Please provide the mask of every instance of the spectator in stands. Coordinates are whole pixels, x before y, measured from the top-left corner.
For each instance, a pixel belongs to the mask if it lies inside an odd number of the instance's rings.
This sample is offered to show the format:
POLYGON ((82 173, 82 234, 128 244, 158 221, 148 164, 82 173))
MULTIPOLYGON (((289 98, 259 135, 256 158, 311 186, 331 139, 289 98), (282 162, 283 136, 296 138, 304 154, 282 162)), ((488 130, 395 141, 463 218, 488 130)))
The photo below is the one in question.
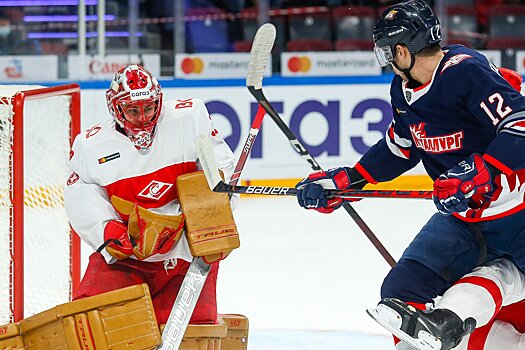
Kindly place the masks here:
POLYGON ((498 0, 476 0, 475 3, 477 21, 479 26, 478 30, 483 33, 487 31, 488 23, 488 13, 490 6, 495 5, 511 2, 512 1, 498 0))
POLYGON ((22 31, 14 29, 14 25, 10 15, 8 12, 0 12, 0 55, 16 55, 37 54, 41 54, 41 48, 39 42, 36 40, 27 40, 24 33, 22 31))

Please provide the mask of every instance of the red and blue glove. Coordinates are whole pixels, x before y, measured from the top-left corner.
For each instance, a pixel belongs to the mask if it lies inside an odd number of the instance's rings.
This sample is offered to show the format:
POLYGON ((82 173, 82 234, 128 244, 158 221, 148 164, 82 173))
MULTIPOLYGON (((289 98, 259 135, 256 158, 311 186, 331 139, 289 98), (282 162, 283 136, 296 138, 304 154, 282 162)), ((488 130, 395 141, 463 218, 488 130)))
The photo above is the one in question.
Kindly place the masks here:
POLYGON ((491 172, 488 165, 479 154, 473 154, 467 160, 463 161, 443 174, 434 182, 433 199, 436 206, 439 212, 445 215, 449 215, 453 213, 466 211, 469 207, 469 200, 476 194, 484 194, 493 191, 491 172))
POLYGON ((352 188, 351 172, 351 168, 345 167, 341 167, 323 171, 319 171, 311 174, 296 185, 298 203, 303 208, 316 210, 322 213, 330 213, 342 206, 343 200, 337 197, 327 198, 324 193, 325 189, 337 189, 342 190, 352 188))

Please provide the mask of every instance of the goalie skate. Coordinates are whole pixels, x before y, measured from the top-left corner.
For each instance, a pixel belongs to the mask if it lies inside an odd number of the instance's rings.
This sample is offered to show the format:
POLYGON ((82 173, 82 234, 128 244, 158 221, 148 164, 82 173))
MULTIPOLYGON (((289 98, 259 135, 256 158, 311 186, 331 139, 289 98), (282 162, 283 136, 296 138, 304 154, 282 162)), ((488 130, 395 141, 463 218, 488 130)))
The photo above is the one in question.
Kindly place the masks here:
POLYGON ((386 298, 381 301, 377 307, 367 310, 367 313, 378 323, 394 335, 414 348, 420 350, 448 350, 457 346, 465 335, 471 334, 475 327, 475 319, 469 318, 463 322, 459 317, 449 310, 441 309, 437 309, 427 313, 417 309, 396 299, 386 298))

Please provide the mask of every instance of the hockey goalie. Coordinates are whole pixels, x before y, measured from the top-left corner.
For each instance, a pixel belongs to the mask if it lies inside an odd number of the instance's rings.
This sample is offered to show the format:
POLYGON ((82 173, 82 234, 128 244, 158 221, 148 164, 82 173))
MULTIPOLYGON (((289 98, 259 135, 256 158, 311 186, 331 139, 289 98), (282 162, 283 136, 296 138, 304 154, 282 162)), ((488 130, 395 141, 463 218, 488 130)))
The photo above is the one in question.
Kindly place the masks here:
POLYGON ((248 320, 242 315, 217 315, 216 282, 220 261, 239 245, 239 238, 231 209, 239 198, 211 192, 202 172, 195 146, 196 137, 203 134, 211 140, 216 163, 226 180, 232 175, 235 159, 227 144, 219 136, 202 101, 194 99, 164 101, 160 85, 152 74, 140 65, 128 65, 117 72, 106 93, 106 102, 112 119, 91 127, 76 137, 70 162, 71 172, 64 194, 66 210, 72 227, 94 251, 73 301, 7 326, 0 333, 0 348, 69 349, 153 349, 161 345, 161 331, 167 322, 186 274, 195 256, 207 264, 208 274, 196 303, 180 349, 247 349, 248 320))

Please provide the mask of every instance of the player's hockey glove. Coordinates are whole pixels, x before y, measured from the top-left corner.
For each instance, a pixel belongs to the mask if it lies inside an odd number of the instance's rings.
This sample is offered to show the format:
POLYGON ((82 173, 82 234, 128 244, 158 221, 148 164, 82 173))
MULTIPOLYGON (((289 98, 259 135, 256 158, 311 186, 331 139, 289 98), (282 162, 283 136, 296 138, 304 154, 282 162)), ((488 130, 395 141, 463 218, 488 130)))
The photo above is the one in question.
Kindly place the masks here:
POLYGON ((434 182, 433 199, 436 206, 439 212, 445 215, 449 215, 456 212, 465 212, 469 207, 469 200, 473 195, 487 193, 493 191, 491 170, 479 154, 473 154, 467 160, 463 161, 443 174, 434 182))
POLYGON ((107 252, 118 260, 122 260, 127 258, 133 254, 133 247, 129 237, 127 225, 123 223, 118 221, 112 220, 107 223, 104 232, 104 239, 106 243, 108 243, 105 247, 107 252))
MULTIPOLYGON (((330 213, 339 208, 343 204, 343 200, 337 197, 333 198, 327 198, 324 193, 324 189, 337 189, 341 190, 353 188, 361 188, 367 183, 354 168, 344 167, 340 167, 324 171, 320 171, 312 173, 305 179, 301 181, 295 186, 297 190, 297 197, 299 205, 304 208, 316 210, 322 213, 330 213)), ((348 201, 355 201, 360 199, 354 199, 348 201)))
POLYGON ((523 77, 517 72, 513 70, 506 68, 501 67, 497 69, 499 70, 499 72, 502 76, 513 88, 519 92, 521 92, 521 86, 523 82, 523 77))

